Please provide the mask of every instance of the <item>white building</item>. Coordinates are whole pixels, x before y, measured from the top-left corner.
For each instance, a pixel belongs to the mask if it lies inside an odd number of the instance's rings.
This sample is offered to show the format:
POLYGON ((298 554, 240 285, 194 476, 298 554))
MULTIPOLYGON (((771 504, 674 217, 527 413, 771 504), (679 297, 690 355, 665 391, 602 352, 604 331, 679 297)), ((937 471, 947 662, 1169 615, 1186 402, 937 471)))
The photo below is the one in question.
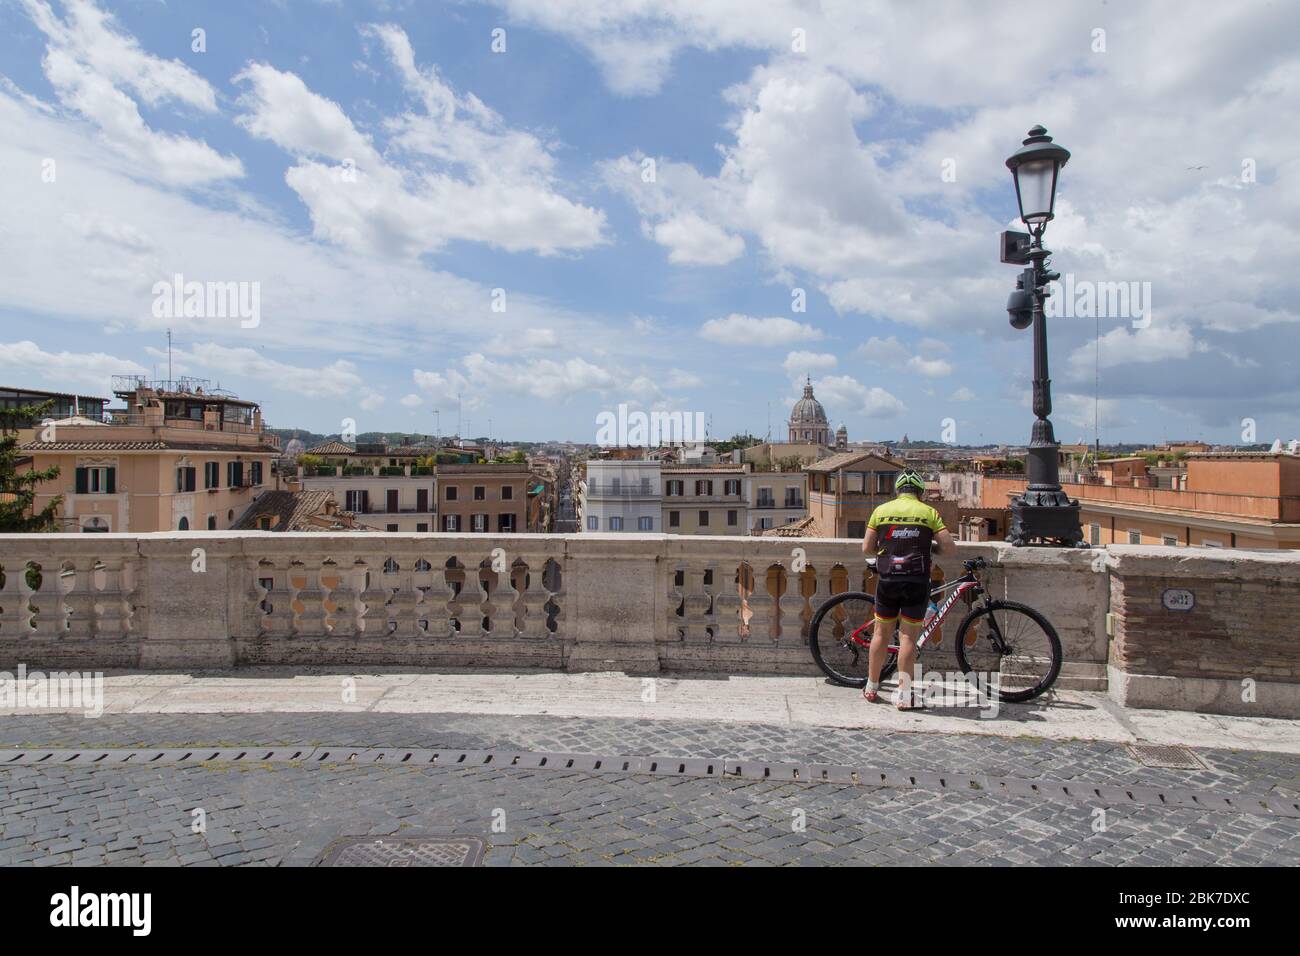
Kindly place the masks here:
POLYGON ((659 532, 664 530, 661 526, 661 477, 659 461, 629 460, 589 460, 586 464, 586 478, 579 484, 578 507, 580 532, 659 532))

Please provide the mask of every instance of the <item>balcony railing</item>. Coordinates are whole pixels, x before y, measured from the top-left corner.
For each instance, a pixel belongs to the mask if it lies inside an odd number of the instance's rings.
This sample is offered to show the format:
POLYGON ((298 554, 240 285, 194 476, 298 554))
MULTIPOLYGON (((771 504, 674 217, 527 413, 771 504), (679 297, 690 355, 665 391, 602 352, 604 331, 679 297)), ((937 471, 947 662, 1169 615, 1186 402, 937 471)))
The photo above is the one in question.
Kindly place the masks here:
POLYGON ((595 483, 590 483, 585 485, 583 490, 587 497, 631 499, 653 499, 661 496, 658 488, 653 486, 645 487, 633 487, 622 485, 595 483))

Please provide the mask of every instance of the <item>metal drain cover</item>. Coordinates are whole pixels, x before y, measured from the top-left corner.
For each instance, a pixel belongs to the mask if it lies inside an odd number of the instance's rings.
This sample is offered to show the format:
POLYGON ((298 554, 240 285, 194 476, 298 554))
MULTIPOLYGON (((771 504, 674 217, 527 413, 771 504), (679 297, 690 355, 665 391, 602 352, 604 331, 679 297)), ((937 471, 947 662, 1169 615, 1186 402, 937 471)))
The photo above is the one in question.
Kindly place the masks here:
POLYGON ((1195 770, 1206 769, 1205 765, 1190 748, 1184 746, 1168 745, 1154 745, 1132 744, 1128 748, 1132 756, 1145 766, 1178 769, 1195 770))
POLYGON ((480 864, 486 849, 485 842, 480 838, 459 836, 437 837, 390 837, 360 836, 342 838, 333 842, 316 861, 315 866, 344 867, 472 867, 480 864))

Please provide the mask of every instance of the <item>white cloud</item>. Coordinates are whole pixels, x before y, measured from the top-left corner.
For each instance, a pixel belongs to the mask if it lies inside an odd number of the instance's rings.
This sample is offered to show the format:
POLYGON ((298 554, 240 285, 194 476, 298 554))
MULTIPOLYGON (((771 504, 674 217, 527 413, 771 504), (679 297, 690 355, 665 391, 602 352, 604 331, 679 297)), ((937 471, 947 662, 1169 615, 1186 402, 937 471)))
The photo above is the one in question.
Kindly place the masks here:
POLYGON ((243 166, 237 158, 218 153, 201 140, 149 128, 130 92, 155 109, 172 102, 203 112, 216 112, 215 92, 207 82, 179 60, 165 60, 143 52, 135 39, 119 31, 112 18, 87 0, 67 0, 67 19, 60 19, 43 0, 23 0, 26 11, 48 41, 43 62, 45 74, 63 106, 83 116, 97 127, 104 141, 131 163, 133 172, 169 183, 192 185, 243 176, 243 166))
POLYGON ((470 408, 478 407, 478 398, 471 390, 469 380, 461 373, 451 368, 442 373, 417 369, 413 369, 413 380, 416 386, 433 399, 470 408))
POLYGON ((104 149, 82 124, 69 122, 0 87, 0 169, 36 171, 30 176, 0 176, 0 202, 6 225, 0 236, 7 276, 0 286, 0 303, 10 314, 65 317, 86 322, 96 335, 108 331, 173 329, 183 342, 200 337, 230 345, 298 349, 305 343, 352 358, 402 360, 436 347, 455 352, 482 347, 485 327, 507 340, 543 346, 545 336, 639 357, 646 352, 625 330, 512 289, 508 314, 492 313, 491 289, 414 261, 345 253, 280 226, 255 206, 213 207, 195 197, 143 181, 106 162, 104 149), (237 320, 224 323, 192 318, 156 319, 151 314, 153 284, 179 273, 188 280, 260 282, 262 322, 255 330, 242 330, 237 320), (56 184, 40 183, 41 157, 58 156, 60 175, 56 184))
POLYGON ((694 265, 724 265, 740 257, 744 252, 745 244, 742 238, 732 234, 692 212, 687 212, 653 225, 653 239, 670 250, 669 259, 672 263, 694 265))
POLYGON ((259 351, 248 347, 229 347, 210 342, 196 344, 187 350, 175 350, 177 358, 191 367, 256 380, 278 391, 292 392, 315 398, 337 398, 356 403, 363 410, 372 411, 383 405, 383 396, 373 389, 351 361, 340 359, 321 367, 296 366, 270 358, 259 351))
POLYGON ((915 354, 907 362, 908 369, 926 377, 934 378, 948 376, 953 370, 952 364, 941 359, 927 359, 915 354))
POLYGON ((470 380, 478 388, 494 393, 500 391, 524 394, 540 399, 551 400, 565 398, 578 391, 607 389, 617 383, 614 376, 604 369, 576 356, 562 361, 543 359, 514 363, 494 362, 477 353, 464 357, 463 364, 470 380))
POLYGON ((934 340, 924 340, 916 347, 904 346, 894 335, 887 338, 872 337, 857 350, 854 354, 873 365, 910 370, 914 373, 930 378, 941 377, 951 374, 953 367, 947 360, 926 358, 922 352, 930 350, 924 348, 925 344, 934 340))
POLYGON ((876 418, 889 418, 901 414, 905 409, 903 403, 886 390, 878 386, 867 387, 851 376, 841 375, 822 378, 814 383, 816 394, 824 405, 835 408, 840 415, 846 408, 849 412, 876 418))
POLYGON ((252 63, 234 77, 234 83, 247 85, 239 101, 244 111, 237 120, 253 136, 268 140, 290 153, 301 156, 330 158, 339 161, 350 160, 363 170, 378 171, 384 164, 368 138, 358 131, 338 104, 311 91, 300 77, 264 64, 252 63))
POLYGON ((966 386, 962 386, 957 389, 948 397, 950 401, 967 402, 975 400, 977 396, 973 390, 966 386))
POLYGON ((772 347, 791 344, 796 342, 822 339, 822 333, 813 326, 782 317, 759 318, 734 313, 726 317, 708 320, 701 326, 700 335, 706 339, 723 345, 772 347))
POLYGON ((101 352, 46 351, 30 340, 0 343, 0 368, 11 370, 8 376, 16 386, 36 387, 40 385, 48 385, 48 390, 85 389, 100 397, 110 398, 112 376, 116 374, 147 374, 148 370, 132 360, 120 358, 101 352))
POLYGON ((425 399, 418 394, 410 393, 401 398, 399 403, 408 408, 416 408, 420 407, 425 403, 425 399))
POLYGON ((574 202, 558 192, 551 146, 531 134, 507 127, 502 119, 472 94, 460 96, 440 79, 434 67, 418 68, 406 33, 392 25, 376 25, 363 29, 363 38, 378 41, 418 108, 388 118, 383 125, 388 147, 381 153, 335 103, 310 90, 299 77, 265 64, 251 64, 235 78, 243 86, 241 123, 253 134, 274 142, 297 159, 284 178, 309 209, 316 236, 351 249, 408 257, 437 251, 454 239, 482 242, 510 251, 531 251, 546 255, 590 248, 604 243, 605 216, 599 210, 574 202))
POLYGON ((1054 397, 1054 416, 1073 426, 1084 430, 1084 436, 1078 436, 1085 441, 1091 441, 1095 423, 1099 421, 1100 429, 1105 432, 1134 425, 1135 421, 1126 403, 1118 399, 1101 399, 1099 403, 1094 396, 1065 392, 1054 397))
POLYGON ((837 357, 832 354, 796 350, 789 352, 782 366, 787 374, 794 377, 798 377, 815 372, 825 371, 836 367, 838 363, 837 357))
MULTIPOLYGON (((1208 350, 1208 346, 1197 341, 1191 330, 1184 326, 1153 323, 1142 330, 1122 326, 1111 330, 1100 337, 1100 367, 1105 368, 1129 364, 1146 364, 1185 359, 1197 352, 1208 350)), ((1097 350, 1098 342, 1082 344, 1069 356, 1068 363, 1072 374, 1083 376, 1095 368, 1098 360, 1097 350)))
MULTIPOLYGON (((573 0, 496 0, 516 20, 564 35, 588 52, 614 90, 628 95, 658 90, 681 50, 757 50, 765 62, 726 95, 734 107, 718 173, 660 159, 657 183, 641 183, 636 152, 605 167, 605 182, 631 199, 650 235, 662 224, 693 213, 719 234, 743 239, 780 282, 813 279, 837 312, 1008 342, 1003 309, 1012 274, 995 263, 995 233, 1013 224, 1014 197, 1003 160, 1039 118, 1077 157, 1066 169, 1048 241, 1058 268, 1103 280, 1151 282, 1157 323, 1170 326, 1163 343, 1112 333, 1103 362, 1150 370, 1122 383, 1135 394, 1196 394, 1201 384, 1174 370, 1190 356, 1217 353, 1234 369, 1257 361, 1206 332, 1238 334, 1274 326, 1278 343, 1251 382, 1270 383, 1271 397, 1284 405, 1293 396, 1280 384, 1295 375, 1285 359, 1299 347, 1300 169, 1290 126, 1277 122, 1300 96, 1300 57, 1292 39, 1300 28, 1300 10, 1292 6, 1246 2, 1205 17, 1182 17, 1172 2, 1115 7, 1075 4, 1042 24, 1030 49, 1021 43, 1016 10, 950 6, 938 18, 925 4, 902 7, 879 0, 819 5, 774 0, 755 18, 744 1, 616 0, 593 6, 573 0), (792 56, 789 31, 773 24, 796 24, 807 32, 808 53, 792 56), (1103 20, 1110 43, 1106 53, 1092 52, 1092 30, 1103 20), (1051 77, 1044 85, 1023 84, 1025 75, 1051 77)), ((1083 324, 1056 323, 1053 348, 1083 351, 1083 324)), ((922 344, 914 373, 946 374, 938 348, 922 344)))
POLYGON ((560 361, 549 359, 537 359, 514 362, 494 361, 479 353, 470 353, 461 360, 461 369, 447 369, 442 372, 414 370, 414 381, 427 395, 446 401, 460 401, 467 408, 485 404, 501 396, 524 395, 547 401, 564 399, 583 391, 603 391, 613 387, 620 381, 610 372, 579 357, 573 357, 560 361))

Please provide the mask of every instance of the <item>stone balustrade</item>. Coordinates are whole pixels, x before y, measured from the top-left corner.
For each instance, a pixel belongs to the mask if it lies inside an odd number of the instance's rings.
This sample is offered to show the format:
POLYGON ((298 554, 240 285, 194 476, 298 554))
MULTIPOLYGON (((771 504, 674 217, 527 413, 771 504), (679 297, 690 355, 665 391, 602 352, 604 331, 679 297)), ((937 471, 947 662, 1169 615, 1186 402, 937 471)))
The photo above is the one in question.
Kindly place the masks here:
MULTIPOLYGON (((806 644, 809 621, 828 595, 867 584, 859 543, 851 540, 645 534, 518 535, 358 533, 174 532, 138 535, 0 535, 0 667, 202 669, 254 664, 344 667, 486 667, 768 674, 817 674, 806 644)), ((960 573, 960 560, 981 555, 992 565, 983 577, 992 594, 1031 604, 1053 621, 1066 651, 1060 687, 1104 690, 1131 706, 1170 706, 1238 713, 1300 715, 1300 647, 1290 638, 1289 611, 1300 609, 1300 556, 1117 545, 1105 550, 1014 549, 1001 543, 963 544, 939 563, 950 578, 960 573), (1192 608, 1180 597, 1165 607, 1169 590, 1194 592, 1192 608), (1242 680, 1251 681, 1253 699, 1239 701, 1242 680), (1251 610, 1249 629, 1235 625, 1241 610, 1251 610)), ((930 658, 930 667, 952 667, 951 639, 930 658)), ((944 628, 954 634, 959 615, 944 628)))

